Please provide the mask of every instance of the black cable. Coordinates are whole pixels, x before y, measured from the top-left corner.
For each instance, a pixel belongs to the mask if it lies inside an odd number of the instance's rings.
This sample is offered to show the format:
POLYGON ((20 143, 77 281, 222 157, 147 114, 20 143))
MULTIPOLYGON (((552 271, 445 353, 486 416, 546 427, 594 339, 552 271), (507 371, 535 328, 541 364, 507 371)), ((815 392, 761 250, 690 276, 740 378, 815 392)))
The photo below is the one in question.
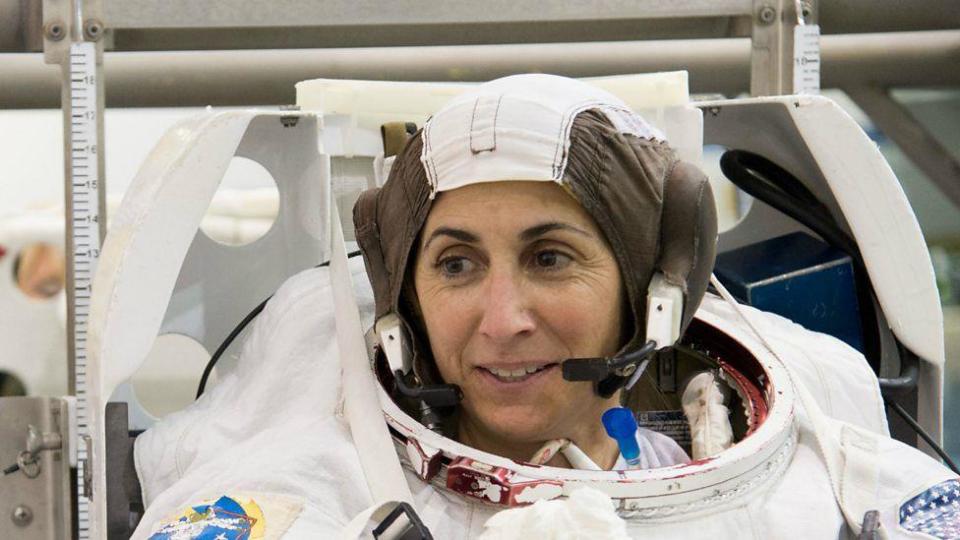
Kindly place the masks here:
POLYGON ((897 341, 901 360, 901 371, 899 376, 894 378, 886 378, 878 377, 878 380, 882 396, 886 399, 899 399, 907 396, 916 389, 919 376, 919 357, 897 341))
POLYGON ((199 399, 203 393, 209 377, 216 364, 225 351, 236 338, 256 316, 260 314, 273 295, 270 295, 249 313, 244 318, 229 334, 213 354, 205 367, 199 383, 195 399, 199 399))
POLYGON ((915 431, 942 459, 949 468, 960 476, 960 470, 947 453, 933 439, 905 409, 894 401, 884 398, 885 405, 893 410, 915 431))
MULTIPOLYGON (((270 295, 243 318, 240 322, 229 334, 213 354, 205 367, 199 383, 195 399, 199 399, 205 390, 206 385, 214 367, 226 350, 236 338, 249 324, 254 318, 262 312, 266 305, 273 295, 270 295)), ((361 251, 354 251, 347 254, 347 258, 351 258, 360 255, 361 251)), ((316 266, 315 268, 329 266, 329 260, 316 266)))
POLYGON ((855 259, 855 264, 862 266, 863 261, 856 243, 847 233, 838 227, 828 209, 794 176, 771 161, 750 152, 733 150, 725 153, 721 158, 721 170, 738 187, 752 196, 766 203, 811 229, 829 243, 837 247, 855 259), (788 182, 776 182, 773 178, 787 178, 788 182))

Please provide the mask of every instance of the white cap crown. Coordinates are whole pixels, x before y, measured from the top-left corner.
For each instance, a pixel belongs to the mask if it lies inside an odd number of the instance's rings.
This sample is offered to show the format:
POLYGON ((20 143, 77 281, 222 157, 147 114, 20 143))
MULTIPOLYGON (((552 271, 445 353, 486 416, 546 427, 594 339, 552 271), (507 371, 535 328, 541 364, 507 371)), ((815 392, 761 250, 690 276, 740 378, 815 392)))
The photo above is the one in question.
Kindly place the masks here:
POLYGON ((601 110, 619 132, 648 139, 665 140, 663 134, 630 109, 618 98, 606 91, 586 83, 562 77, 542 74, 527 74, 503 78, 481 85, 474 91, 458 96, 432 117, 424 126, 422 162, 431 186, 431 197, 439 192, 481 182, 516 180, 561 182, 566 164, 571 126, 578 113, 591 109, 601 110))

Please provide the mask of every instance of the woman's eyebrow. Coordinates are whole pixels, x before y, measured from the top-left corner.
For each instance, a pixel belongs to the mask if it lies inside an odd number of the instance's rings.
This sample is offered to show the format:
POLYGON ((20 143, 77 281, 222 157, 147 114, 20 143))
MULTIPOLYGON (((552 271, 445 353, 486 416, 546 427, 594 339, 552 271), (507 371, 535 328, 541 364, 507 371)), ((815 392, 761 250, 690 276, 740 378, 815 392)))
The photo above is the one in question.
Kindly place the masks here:
POLYGON ((441 236, 448 236, 460 241, 468 243, 479 243, 479 238, 474 234, 465 230, 446 227, 439 227, 432 232, 424 244, 422 249, 426 250, 433 240, 441 236))
POLYGON ((527 242, 537 238, 555 230, 560 230, 573 232, 594 239, 594 235, 584 230, 570 224, 561 222, 548 222, 531 227, 523 231, 520 235, 520 240, 527 242))

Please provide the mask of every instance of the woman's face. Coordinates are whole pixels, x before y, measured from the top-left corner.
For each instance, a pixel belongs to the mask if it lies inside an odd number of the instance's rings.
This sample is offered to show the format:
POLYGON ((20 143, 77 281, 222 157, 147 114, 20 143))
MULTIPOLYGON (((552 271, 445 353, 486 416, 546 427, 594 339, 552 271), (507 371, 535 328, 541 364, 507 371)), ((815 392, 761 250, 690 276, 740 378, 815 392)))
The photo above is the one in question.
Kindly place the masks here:
POLYGON ((495 182, 475 184, 443 193, 435 200, 421 235, 415 270, 415 286, 433 355, 444 381, 461 386, 464 396, 459 426, 461 440, 486 441, 487 449, 514 443, 525 445, 563 437, 578 441, 601 431, 600 414, 616 403, 616 396, 606 400, 594 394, 591 382, 564 382, 558 363, 568 358, 606 356, 616 352, 620 343, 622 296, 621 277, 614 255, 592 218, 557 184, 550 182, 495 182))

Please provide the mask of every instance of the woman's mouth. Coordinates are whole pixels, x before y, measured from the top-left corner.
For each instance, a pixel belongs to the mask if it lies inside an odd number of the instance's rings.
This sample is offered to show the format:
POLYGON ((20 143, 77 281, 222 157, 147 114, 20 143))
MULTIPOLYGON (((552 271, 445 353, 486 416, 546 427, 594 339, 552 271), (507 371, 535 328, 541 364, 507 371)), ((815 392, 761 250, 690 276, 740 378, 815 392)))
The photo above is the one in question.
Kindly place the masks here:
POLYGON ((507 383, 515 383, 522 382, 540 374, 558 365, 556 362, 550 364, 512 368, 480 367, 479 369, 488 374, 500 382, 507 383))

